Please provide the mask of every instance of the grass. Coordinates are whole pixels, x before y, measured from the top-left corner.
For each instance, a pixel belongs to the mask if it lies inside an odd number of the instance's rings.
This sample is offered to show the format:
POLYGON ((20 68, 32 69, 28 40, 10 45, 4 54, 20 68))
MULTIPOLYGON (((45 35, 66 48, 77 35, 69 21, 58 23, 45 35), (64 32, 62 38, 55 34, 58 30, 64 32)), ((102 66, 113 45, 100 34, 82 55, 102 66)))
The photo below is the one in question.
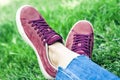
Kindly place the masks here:
POLYGON ((15 20, 15 15, 17 10, 21 5, 28 4, 33 6, 37 8, 39 11, 44 17, 50 26, 57 32, 65 39, 71 27, 76 21, 85 19, 90 21, 93 24, 94 28, 95 36, 95 40, 93 54, 92 60, 101 66, 120 77, 120 26, 120 0, 65 0, 51 0, 53 1, 45 0, 33 0, 35 1, 29 0, 10 0, 12 1, 8 4, 3 6, 0 6, 0 80, 45 80, 39 68, 35 53, 34 52, 21 38, 17 30, 15 20))

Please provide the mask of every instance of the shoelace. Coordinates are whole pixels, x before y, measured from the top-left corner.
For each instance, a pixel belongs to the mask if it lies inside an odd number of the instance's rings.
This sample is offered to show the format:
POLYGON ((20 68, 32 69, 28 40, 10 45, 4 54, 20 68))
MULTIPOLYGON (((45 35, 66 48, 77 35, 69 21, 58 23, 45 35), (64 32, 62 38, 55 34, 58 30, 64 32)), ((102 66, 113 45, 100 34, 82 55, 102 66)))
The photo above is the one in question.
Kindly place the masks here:
POLYGON ((32 25, 30 26, 34 27, 34 30, 37 30, 37 34, 41 37, 42 37, 41 40, 45 43, 46 41, 47 43, 49 39, 56 34, 48 25, 45 21, 45 20, 41 18, 41 19, 29 21, 28 23, 31 24, 32 22, 32 25))
POLYGON ((72 51, 79 52, 80 51, 84 51, 85 54, 89 56, 90 52, 90 44, 91 38, 90 40, 90 35, 83 35, 75 34, 74 37, 74 39, 72 47, 72 51))

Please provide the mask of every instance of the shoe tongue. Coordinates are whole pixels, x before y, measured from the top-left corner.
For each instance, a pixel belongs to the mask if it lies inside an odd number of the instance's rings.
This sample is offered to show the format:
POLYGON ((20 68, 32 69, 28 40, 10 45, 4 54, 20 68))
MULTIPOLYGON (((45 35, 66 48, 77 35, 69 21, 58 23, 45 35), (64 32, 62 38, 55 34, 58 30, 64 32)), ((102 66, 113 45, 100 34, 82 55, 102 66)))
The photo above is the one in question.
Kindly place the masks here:
POLYGON ((57 35, 55 35, 53 36, 49 39, 47 43, 49 44, 47 45, 50 45, 56 42, 60 42, 63 43, 61 36, 57 35))

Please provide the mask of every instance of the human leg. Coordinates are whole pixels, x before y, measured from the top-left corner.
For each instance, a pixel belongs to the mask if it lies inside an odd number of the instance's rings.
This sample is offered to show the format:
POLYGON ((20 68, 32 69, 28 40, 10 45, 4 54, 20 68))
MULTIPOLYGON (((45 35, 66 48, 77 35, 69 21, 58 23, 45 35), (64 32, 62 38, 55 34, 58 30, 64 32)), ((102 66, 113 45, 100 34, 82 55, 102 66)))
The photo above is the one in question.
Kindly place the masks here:
POLYGON ((78 57, 73 59, 66 68, 59 67, 58 70, 57 74, 56 75, 56 80, 120 80, 120 78, 119 78, 105 69, 101 67, 92 61, 91 62, 90 58, 87 57, 83 55, 82 56, 78 56, 78 57))
POLYGON ((53 43, 55 44, 49 46, 49 55, 51 55, 51 57, 49 57, 49 58, 51 62, 54 66, 58 67, 58 71, 56 75, 56 80, 120 80, 119 78, 105 69, 101 67, 92 61, 91 60, 91 59, 84 55, 79 55, 73 56, 73 54, 78 54, 76 53, 75 53, 71 51, 69 51, 66 47, 65 49, 64 45, 58 42, 57 43, 53 43), (71 56, 71 57, 69 56, 70 54, 71 56), (51 60, 52 59, 54 60, 51 60))
POLYGON ((54 44, 49 46, 49 52, 48 50, 49 54, 49 58, 52 64, 57 68, 59 67, 57 66, 63 66, 61 67, 66 68, 66 64, 67 66, 72 60, 73 59, 78 56, 80 56, 78 54, 72 51, 67 48, 62 44, 58 42, 54 43, 54 44), (62 52, 62 53, 61 54, 61 52, 62 52))
MULTIPOLYGON (((81 60, 82 62, 81 63, 80 65, 82 65, 82 63, 83 61, 82 61, 82 58, 79 59, 77 59, 78 61, 75 61, 75 63, 73 63, 74 62, 74 58, 76 60, 77 57, 78 57, 78 54, 75 53, 67 49, 67 48, 64 47, 62 44, 62 38, 57 34, 51 28, 49 28, 48 24, 45 22, 45 20, 42 18, 42 16, 33 8, 29 6, 26 7, 24 7, 24 11, 23 8, 20 9, 18 13, 19 16, 18 15, 16 21, 17 21, 18 28, 23 38, 24 38, 24 40, 26 40, 26 37, 24 35, 26 35, 28 39, 29 38, 29 40, 27 40, 28 44, 30 44, 33 47, 33 49, 35 49, 36 53, 37 53, 38 60, 41 60, 41 62, 39 62, 39 64, 42 64, 42 68, 41 69, 44 75, 47 79, 51 79, 52 76, 54 78, 56 73, 56 68, 58 67, 58 72, 57 75, 59 75, 60 68, 64 70, 64 69, 69 69, 72 72, 70 69, 71 69, 75 71, 77 70, 78 72, 77 73, 79 74, 79 73, 82 73, 77 68, 74 68, 76 62, 80 63, 79 60, 81 60), (62 58, 63 60, 62 62, 61 59, 59 59, 59 57, 58 57, 58 60, 56 60, 57 58, 56 57, 57 55, 62 56, 60 58, 62 58), (25 15, 22 15, 24 13, 25 15), (63 51, 66 51, 63 53, 63 51), (50 36, 49 34, 51 34, 50 36), (72 69, 71 67, 73 67, 72 69), (44 70, 42 70, 44 68, 44 70), (58 48, 59 48, 59 51, 58 48), (71 67, 68 66, 71 66, 71 67)), ((85 65, 89 65, 86 62, 89 62, 89 58, 86 59, 86 58, 83 58, 83 60, 85 60, 85 62, 86 64, 85 65)), ((75 75, 79 77, 80 76, 73 72, 73 74, 70 75, 71 76, 75 75)), ((64 78, 63 77, 59 78, 63 80, 64 78)), ((79 65, 76 65, 77 67, 81 67, 79 65)), ((56 79, 58 79, 58 76, 56 76, 56 79)), ((69 73, 66 73, 67 75, 69 75, 69 73)), ((65 73, 64 76, 66 76, 65 73)), ((62 73, 60 73, 61 75, 62 73)))
POLYGON ((95 63, 91 61, 88 57, 90 57, 91 57, 92 53, 94 37, 93 36, 93 29, 91 23, 85 20, 81 20, 83 21, 78 21, 72 28, 69 33, 66 41, 66 47, 71 50, 77 53, 82 55, 83 56, 79 56, 73 59, 66 68, 59 67, 56 78, 56 80, 120 80, 118 77, 106 70, 101 67, 95 63), (88 56, 87 58, 86 56, 87 56, 88 56))

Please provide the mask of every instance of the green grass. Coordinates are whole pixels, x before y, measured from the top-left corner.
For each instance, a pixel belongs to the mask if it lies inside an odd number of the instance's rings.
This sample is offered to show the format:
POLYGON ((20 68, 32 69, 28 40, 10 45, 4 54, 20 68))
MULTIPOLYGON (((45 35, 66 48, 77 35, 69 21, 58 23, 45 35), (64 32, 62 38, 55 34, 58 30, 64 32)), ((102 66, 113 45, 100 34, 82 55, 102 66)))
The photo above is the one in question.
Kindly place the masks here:
POLYGON ((106 69, 120 77, 120 26, 120 0, 65 0, 51 0, 53 1, 47 0, 33 0, 35 1, 29 0, 12 0, 9 4, 4 6, 0 6, 0 80, 43 80, 45 79, 42 74, 39 68, 35 53, 34 52, 22 39, 17 30, 15 20, 15 15, 17 10, 21 5, 28 4, 33 6, 37 8, 39 11, 44 17, 50 26, 57 32, 65 39, 66 39, 67 34, 72 26, 76 21, 85 19, 90 21, 93 24, 94 28, 95 36, 95 40, 93 54, 92 60, 106 69))

